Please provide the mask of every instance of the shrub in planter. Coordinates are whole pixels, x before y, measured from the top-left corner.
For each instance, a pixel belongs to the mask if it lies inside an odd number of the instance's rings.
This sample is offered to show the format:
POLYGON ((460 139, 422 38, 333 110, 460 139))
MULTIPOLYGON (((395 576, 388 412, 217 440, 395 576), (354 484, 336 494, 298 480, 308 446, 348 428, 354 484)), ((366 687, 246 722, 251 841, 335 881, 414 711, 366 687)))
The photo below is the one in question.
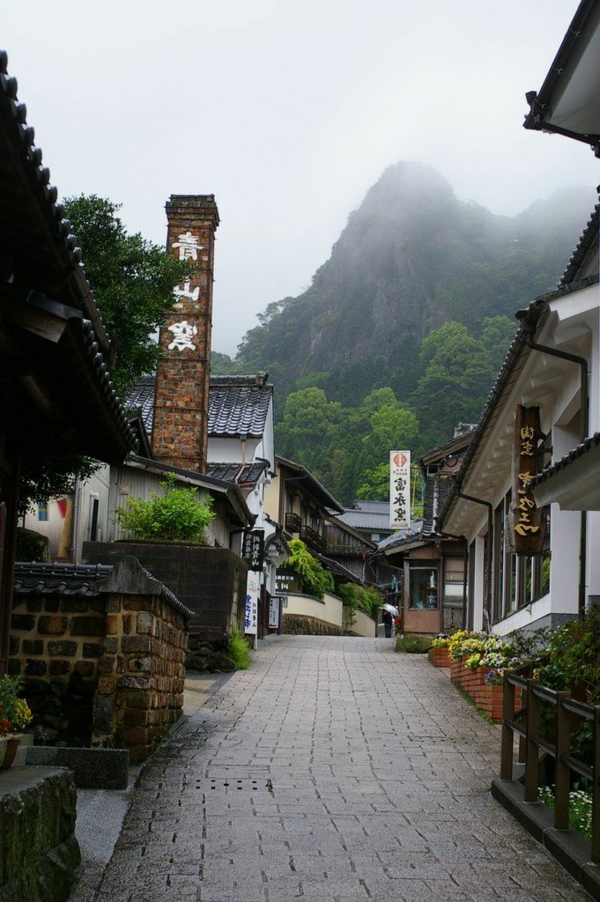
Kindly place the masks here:
POLYGON ((125 538, 137 540, 154 540, 206 544, 206 530, 214 518, 211 497, 199 499, 196 488, 175 488, 176 477, 172 474, 160 483, 166 494, 152 493, 150 499, 132 498, 128 499, 123 507, 117 509, 115 518, 122 528, 125 538))

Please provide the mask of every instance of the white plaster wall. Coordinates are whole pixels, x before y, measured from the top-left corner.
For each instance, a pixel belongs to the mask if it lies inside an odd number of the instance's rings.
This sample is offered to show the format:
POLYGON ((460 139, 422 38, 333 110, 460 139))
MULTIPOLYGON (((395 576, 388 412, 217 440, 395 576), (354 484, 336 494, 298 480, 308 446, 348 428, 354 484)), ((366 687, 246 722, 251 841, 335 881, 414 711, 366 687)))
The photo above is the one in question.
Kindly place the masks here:
POLYGON ((475 557, 473 603, 473 629, 478 631, 483 629, 484 625, 483 618, 484 596, 485 592, 484 579, 484 538, 479 536, 475 540, 475 557))
POLYGON ((283 608, 283 613, 315 618, 324 622, 337 626, 341 629, 343 624, 343 605, 342 600, 326 592, 323 600, 319 600, 310 596, 306 596, 299 594, 283 595, 287 600, 287 606, 283 608))

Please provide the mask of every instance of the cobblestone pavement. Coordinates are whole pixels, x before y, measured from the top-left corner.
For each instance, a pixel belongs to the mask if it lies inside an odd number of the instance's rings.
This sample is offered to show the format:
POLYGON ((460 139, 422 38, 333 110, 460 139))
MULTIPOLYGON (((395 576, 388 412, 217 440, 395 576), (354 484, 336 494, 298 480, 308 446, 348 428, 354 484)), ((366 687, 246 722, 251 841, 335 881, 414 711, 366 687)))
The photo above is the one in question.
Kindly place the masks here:
POLYGON ((589 897, 490 795, 489 787, 499 765, 499 730, 484 721, 425 657, 394 654, 394 640, 281 636, 264 641, 249 671, 236 673, 221 686, 144 768, 112 859, 98 891, 98 902, 318 902, 392 902, 589 902, 589 897))

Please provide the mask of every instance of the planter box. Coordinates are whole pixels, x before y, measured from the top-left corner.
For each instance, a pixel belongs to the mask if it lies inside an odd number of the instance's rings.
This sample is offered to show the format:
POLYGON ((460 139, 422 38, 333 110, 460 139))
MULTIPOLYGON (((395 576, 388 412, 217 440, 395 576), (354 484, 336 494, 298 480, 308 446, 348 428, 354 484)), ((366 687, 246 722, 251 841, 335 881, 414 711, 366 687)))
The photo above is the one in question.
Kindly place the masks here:
POLYGON ((454 660, 450 658, 451 681, 461 688, 463 683, 466 668, 464 666, 462 659, 458 660, 454 660))
POLYGON ((452 663, 449 655, 449 651, 448 647, 435 647, 429 650, 429 659, 433 666, 436 667, 450 668, 452 663))

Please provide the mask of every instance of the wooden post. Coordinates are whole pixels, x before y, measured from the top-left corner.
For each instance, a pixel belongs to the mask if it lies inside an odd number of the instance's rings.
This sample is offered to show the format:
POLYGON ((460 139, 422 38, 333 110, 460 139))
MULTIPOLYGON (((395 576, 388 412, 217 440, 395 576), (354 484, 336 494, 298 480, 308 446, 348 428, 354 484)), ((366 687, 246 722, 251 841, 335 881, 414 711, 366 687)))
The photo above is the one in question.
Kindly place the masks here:
POLYGON ((555 751, 556 757, 554 826, 558 829, 567 829, 569 825, 569 806, 570 772, 569 767, 564 759, 568 756, 570 748, 571 724, 571 719, 569 711, 562 703, 562 699, 570 695, 565 692, 558 692, 556 699, 556 746, 555 751))
POLYGON ((501 757, 500 778, 504 780, 512 780, 513 776, 513 751, 514 741, 513 732, 508 723, 514 720, 515 704, 515 686, 509 681, 505 675, 503 681, 503 704, 502 723, 501 746, 501 757))
POLYGON ((540 710, 540 699, 535 693, 533 687, 534 680, 527 680, 528 688, 528 705, 526 721, 526 763, 524 797, 524 802, 537 802, 538 796, 539 750, 535 741, 539 736, 540 710))
POLYGON ((593 786, 592 797, 592 828, 591 851, 591 862, 596 865, 600 864, 600 788, 599 784, 600 776, 600 707, 596 706, 593 724, 594 736, 593 786))

